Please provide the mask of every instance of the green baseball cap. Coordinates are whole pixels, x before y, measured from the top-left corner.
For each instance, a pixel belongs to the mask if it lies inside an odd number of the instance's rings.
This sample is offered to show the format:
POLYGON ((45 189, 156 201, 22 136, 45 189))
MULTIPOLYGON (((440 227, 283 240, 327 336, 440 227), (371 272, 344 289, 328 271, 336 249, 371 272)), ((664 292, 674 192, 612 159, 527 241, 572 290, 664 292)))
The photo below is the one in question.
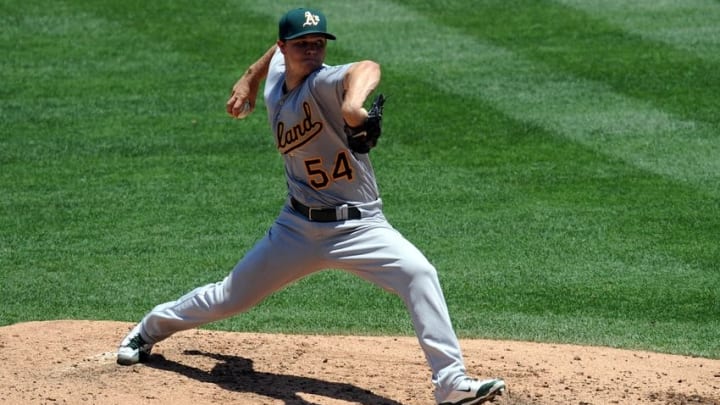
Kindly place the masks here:
POLYGON ((327 32, 327 25, 325 15, 318 10, 306 8, 299 8, 289 11, 279 20, 279 39, 283 41, 292 39, 311 34, 319 34, 328 39, 335 40, 335 36, 327 32))

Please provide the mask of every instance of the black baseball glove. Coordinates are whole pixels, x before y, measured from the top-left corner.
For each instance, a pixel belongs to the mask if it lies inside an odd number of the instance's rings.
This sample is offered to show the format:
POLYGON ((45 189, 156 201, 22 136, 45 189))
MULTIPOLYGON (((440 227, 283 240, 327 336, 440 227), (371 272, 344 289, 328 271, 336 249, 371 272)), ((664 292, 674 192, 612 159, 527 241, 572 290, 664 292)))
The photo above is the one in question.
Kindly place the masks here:
POLYGON ((355 127, 350 127, 345 124, 345 131, 350 149, 356 153, 365 154, 369 152, 371 148, 375 147, 382 132, 382 122, 383 106, 386 99, 383 94, 379 94, 375 99, 368 113, 368 117, 362 125, 355 127))

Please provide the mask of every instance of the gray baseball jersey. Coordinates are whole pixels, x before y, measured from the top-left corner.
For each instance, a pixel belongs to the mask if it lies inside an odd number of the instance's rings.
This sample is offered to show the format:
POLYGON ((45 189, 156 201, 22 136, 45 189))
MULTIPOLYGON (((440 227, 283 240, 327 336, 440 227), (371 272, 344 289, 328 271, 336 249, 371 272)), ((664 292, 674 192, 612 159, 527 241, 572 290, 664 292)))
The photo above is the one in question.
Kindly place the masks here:
POLYGON ((289 92, 284 92, 284 59, 278 49, 271 62, 265 88, 265 97, 270 124, 273 129, 277 148, 283 156, 290 195, 308 206, 332 207, 348 203, 354 205, 376 201, 379 197, 378 188, 368 154, 354 154, 348 149, 341 110, 343 95, 343 78, 350 65, 334 66, 324 66, 310 75, 302 84, 289 92))
POLYGON ((303 84, 288 92, 283 91, 284 69, 282 53, 277 52, 272 60, 265 86, 265 95, 269 118, 278 149, 284 158, 289 194, 288 200, 269 231, 240 261, 223 281, 196 288, 178 299, 157 306, 143 318, 140 332, 146 343, 153 344, 175 333, 247 311, 267 296, 294 281, 323 269, 343 269, 400 296, 408 309, 417 336, 431 369, 437 398, 445 398, 457 380, 465 376, 464 364, 435 269, 419 250, 390 225, 384 217, 373 170, 367 155, 351 153, 342 130, 344 125, 340 108, 343 97, 343 79, 350 65, 324 66, 310 75, 303 84), (340 213, 353 209, 362 215, 352 219, 317 222, 310 219, 292 204, 292 198, 312 208, 329 208, 346 207, 340 213))

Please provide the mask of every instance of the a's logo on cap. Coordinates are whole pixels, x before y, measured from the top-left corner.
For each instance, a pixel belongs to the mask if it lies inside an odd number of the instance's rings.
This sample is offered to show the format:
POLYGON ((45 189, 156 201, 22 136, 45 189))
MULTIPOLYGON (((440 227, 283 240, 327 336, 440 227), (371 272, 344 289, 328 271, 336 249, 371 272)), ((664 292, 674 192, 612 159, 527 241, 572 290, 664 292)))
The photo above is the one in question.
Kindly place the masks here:
POLYGON ((317 15, 312 14, 310 11, 306 11, 304 15, 306 20, 302 27, 304 27, 312 25, 312 26, 316 26, 318 25, 320 21, 320 17, 317 15))

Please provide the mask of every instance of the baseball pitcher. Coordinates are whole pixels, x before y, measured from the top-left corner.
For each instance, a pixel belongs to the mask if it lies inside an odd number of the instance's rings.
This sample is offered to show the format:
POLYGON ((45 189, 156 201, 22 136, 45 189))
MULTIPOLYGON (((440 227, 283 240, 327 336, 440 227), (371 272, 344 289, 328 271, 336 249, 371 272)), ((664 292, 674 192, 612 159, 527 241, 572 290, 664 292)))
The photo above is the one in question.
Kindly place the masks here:
POLYGON ((337 38, 328 32, 326 17, 319 10, 300 8, 288 11, 279 21, 279 40, 264 55, 251 65, 235 85, 226 106, 229 115, 242 119, 254 110, 257 96, 264 79, 264 95, 271 132, 277 149, 283 158, 288 190, 287 200, 269 231, 239 262, 224 280, 197 288, 176 300, 156 306, 123 338, 118 351, 118 364, 129 365, 147 360, 153 345, 179 331, 190 329, 249 310, 270 294, 303 277, 324 269, 343 269, 400 296, 409 311, 419 342, 429 364, 437 404, 479 404, 492 399, 506 390, 504 381, 496 378, 477 380, 467 376, 458 341, 454 332, 436 270, 420 251, 389 224, 384 215, 370 156, 381 135, 385 96, 373 97, 369 111, 364 106, 380 82, 381 70, 377 63, 368 60, 331 67, 324 63, 328 41, 337 38))

